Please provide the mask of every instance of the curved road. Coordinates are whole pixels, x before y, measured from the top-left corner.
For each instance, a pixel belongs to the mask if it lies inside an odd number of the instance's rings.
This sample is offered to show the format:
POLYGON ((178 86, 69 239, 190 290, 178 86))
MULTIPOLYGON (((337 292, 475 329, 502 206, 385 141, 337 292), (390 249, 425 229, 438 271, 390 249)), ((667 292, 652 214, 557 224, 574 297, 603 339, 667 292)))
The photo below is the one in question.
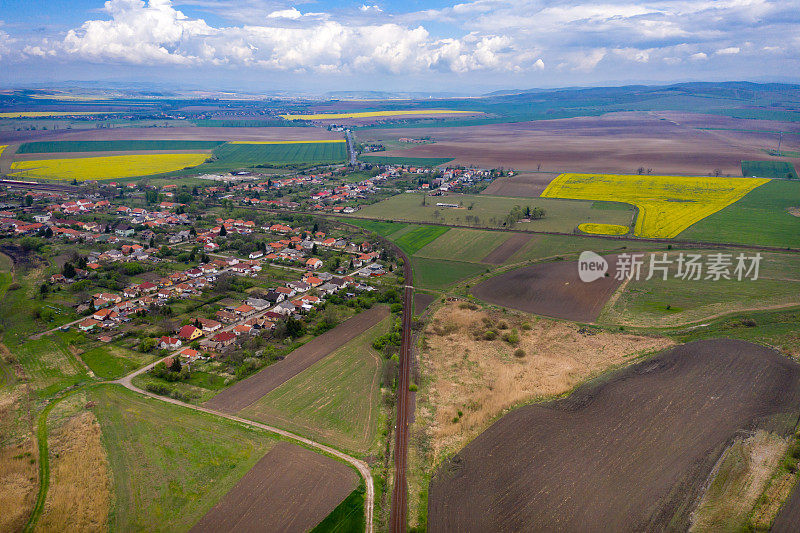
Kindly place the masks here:
POLYGON ((374 483, 369 466, 364 462, 328 446, 278 428, 196 405, 186 403, 172 398, 160 396, 141 389, 132 384, 132 379, 152 368, 159 360, 148 365, 118 380, 107 382, 121 385, 140 394, 176 405, 224 418, 252 427, 271 432, 326 453, 348 463, 356 468, 366 482, 365 514, 366 533, 373 533, 374 483))

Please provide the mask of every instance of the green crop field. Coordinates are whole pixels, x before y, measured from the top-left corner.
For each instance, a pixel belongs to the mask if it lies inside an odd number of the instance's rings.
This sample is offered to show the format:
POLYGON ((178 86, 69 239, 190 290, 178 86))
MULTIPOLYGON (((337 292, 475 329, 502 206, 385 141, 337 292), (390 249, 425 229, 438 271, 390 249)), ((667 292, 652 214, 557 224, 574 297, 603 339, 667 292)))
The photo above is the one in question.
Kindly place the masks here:
POLYGON ((437 259, 443 259, 472 262, 480 262, 487 254, 510 238, 512 234, 503 232, 454 228, 448 231, 416 252, 415 256, 437 259))
POLYGON ((791 163, 783 161, 753 161, 743 160, 741 163, 742 171, 742 175, 746 177, 764 177, 771 178, 798 179, 797 173, 794 167, 791 163))
POLYGON ((800 181, 773 180, 751 191, 739 201, 700 221, 679 234, 678 239, 695 240, 711 242, 727 242, 782 247, 800 247, 800 217, 792 215, 790 209, 800 207, 800 181))
POLYGON ((310 127, 309 123, 301 121, 289 121, 281 119, 278 120, 274 119, 198 119, 191 122, 198 127, 224 127, 229 128, 252 127, 310 127))
POLYGON ((351 533, 360 532, 365 530, 364 501, 365 487, 362 481, 358 487, 318 525, 312 531, 312 533, 351 533))
POLYGON ((273 437, 230 421, 139 395, 119 386, 100 386, 88 392, 93 404, 92 409, 98 420, 113 475, 114 499, 110 521, 110 531, 187 531, 277 442, 273 437))
POLYGON ((75 152, 126 151, 147 151, 162 150, 166 151, 187 150, 210 150, 224 143, 224 141, 165 140, 110 140, 106 141, 98 140, 90 141, 41 141, 24 143, 17 150, 17 154, 75 152))
POLYGON ((362 162, 380 165, 397 165, 423 167, 431 167, 438 166, 453 160, 455 158, 440 157, 442 158, 424 157, 383 156, 375 155, 363 155, 358 157, 362 162))
POLYGON ((240 412, 240 416, 279 426, 320 441, 360 453, 367 453, 375 446, 380 416, 380 373, 382 366, 382 356, 370 346, 375 339, 389 330, 391 318, 387 318, 361 335, 264 396, 258 401, 240 412))
POLYGON ((533 235, 531 239, 506 261, 506 265, 526 261, 534 261, 552 257, 572 258, 585 250, 589 250, 599 253, 629 252, 635 250, 666 249, 665 245, 656 243, 644 242, 636 240, 600 239, 582 236, 540 235, 533 235))
POLYGON ((375 220, 361 220, 355 219, 347 223, 355 225, 382 236, 387 236, 392 234, 405 228, 408 225, 404 223, 386 222, 375 220))
POLYGON ((591 207, 598 202, 578 200, 567 200, 543 198, 523 198, 480 195, 470 195, 452 194, 439 198, 426 197, 422 194, 406 193, 393 196, 383 201, 365 207, 358 211, 358 216, 387 220, 414 222, 420 221, 473 226, 477 228, 503 228, 507 217, 515 206, 526 207, 526 206, 543 208, 546 214, 544 219, 514 224, 514 228, 519 229, 566 232, 570 233, 580 224, 586 222, 626 225, 630 224, 633 212, 615 209, 599 209, 591 207), (458 209, 437 207, 436 202, 449 203, 459 203, 463 208, 458 209), (424 197, 426 206, 421 205, 424 197))
POLYGON ((486 265, 476 263, 435 259, 415 256, 411 258, 414 272, 414 285, 419 288, 438 289, 442 289, 462 279, 476 275, 487 270, 486 265))
MULTIPOLYGON (((748 279, 692 280, 674 279, 677 263, 673 263, 667 281, 655 276, 649 280, 642 279, 630 281, 618 299, 604 310, 599 320, 604 323, 646 327, 659 327, 674 326, 704 320, 713 316, 751 309, 790 305, 800 305, 800 256, 793 254, 770 253, 762 252, 759 277, 756 281, 748 279)), ((674 260, 678 257, 678 252, 672 251, 668 257, 674 260)), ((701 252, 706 257, 712 252, 701 252)), ((755 252, 744 252, 748 257, 755 252)), ((661 257, 661 251, 656 256, 661 257)))
POLYGON ((401 249, 409 255, 413 255, 419 250, 448 231, 451 228, 440 226, 416 226, 408 231, 403 233, 397 237, 394 237, 400 232, 395 232, 391 238, 401 249))
POLYGON ((245 167, 260 165, 303 163, 331 163, 344 161, 346 157, 346 143, 338 142, 325 143, 268 144, 225 144, 214 150, 213 156, 217 159, 209 165, 220 163, 228 166, 245 167))

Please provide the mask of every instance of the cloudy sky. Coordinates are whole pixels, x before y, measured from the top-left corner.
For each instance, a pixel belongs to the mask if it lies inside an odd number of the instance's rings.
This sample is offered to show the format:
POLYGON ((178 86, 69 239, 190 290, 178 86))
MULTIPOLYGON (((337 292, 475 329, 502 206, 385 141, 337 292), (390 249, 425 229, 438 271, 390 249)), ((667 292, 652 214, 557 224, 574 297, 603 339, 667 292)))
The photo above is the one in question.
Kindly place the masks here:
POLYGON ((478 0, 461 3, 409 0, 370 0, 366 3, 343 0, 308 0, 292 2, 265 0, 35 0, 4 0, 0 18, 0 81, 4 86, 67 80, 139 81, 216 89, 325 91, 330 90, 410 90, 472 93, 496 89, 700 80, 800 80, 800 0, 601 0, 597 2, 478 0))

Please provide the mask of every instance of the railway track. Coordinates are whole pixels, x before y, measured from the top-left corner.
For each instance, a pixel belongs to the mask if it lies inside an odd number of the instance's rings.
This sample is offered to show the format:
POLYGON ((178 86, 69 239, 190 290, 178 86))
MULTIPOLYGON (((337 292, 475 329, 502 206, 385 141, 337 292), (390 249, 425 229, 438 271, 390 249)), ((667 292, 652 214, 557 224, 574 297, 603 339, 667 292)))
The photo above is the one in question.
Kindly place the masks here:
POLYGON ((67 185, 49 184, 37 182, 13 180, 0 179, 0 186, 4 186, 12 189, 25 190, 36 190, 67 193, 76 193, 81 191, 81 188, 73 185, 67 185))

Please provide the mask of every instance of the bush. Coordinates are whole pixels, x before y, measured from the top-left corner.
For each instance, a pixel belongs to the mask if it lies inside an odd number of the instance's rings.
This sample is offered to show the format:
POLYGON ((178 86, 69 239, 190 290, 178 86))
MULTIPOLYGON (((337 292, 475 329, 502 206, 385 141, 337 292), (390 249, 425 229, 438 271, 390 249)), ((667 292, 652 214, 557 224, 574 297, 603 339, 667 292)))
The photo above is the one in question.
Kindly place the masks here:
POLYGON ((147 391, 160 395, 165 396, 169 396, 173 391, 169 386, 159 383, 148 383, 145 387, 147 391))
POLYGON ((475 304, 470 302, 463 302, 459 304, 459 308, 462 309, 477 310, 478 308, 479 307, 475 304))
POLYGON ((392 303, 390 307, 390 311, 393 313, 397 313, 401 312, 403 308, 403 304, 401 303, 392 303))
POLYGON ((532 329, 532 327, 530 323, 526 322, 521 325, 521 329, 525 331, 528 331, 532 329))
POLYGON ((519 335, 516 329, 509 332, 504 333, 502 337, 504 341, 512 345, 517 345, 520 341, 519 335))
POLYGON ((414 392, 418 390, 418 386, 415 384, 413 383, 409 385, 409 391, 414 392))
POLYGON ((522 358, 525 357, 526 353, 524 349, 519 348, 514 351, 514 356, 518 358, 522 358))
POLYGON ((489 341, 494 340, 498 337, 498 333, 496 331, 492 330, 487 330, 483 335, 483 339, 489 341))

